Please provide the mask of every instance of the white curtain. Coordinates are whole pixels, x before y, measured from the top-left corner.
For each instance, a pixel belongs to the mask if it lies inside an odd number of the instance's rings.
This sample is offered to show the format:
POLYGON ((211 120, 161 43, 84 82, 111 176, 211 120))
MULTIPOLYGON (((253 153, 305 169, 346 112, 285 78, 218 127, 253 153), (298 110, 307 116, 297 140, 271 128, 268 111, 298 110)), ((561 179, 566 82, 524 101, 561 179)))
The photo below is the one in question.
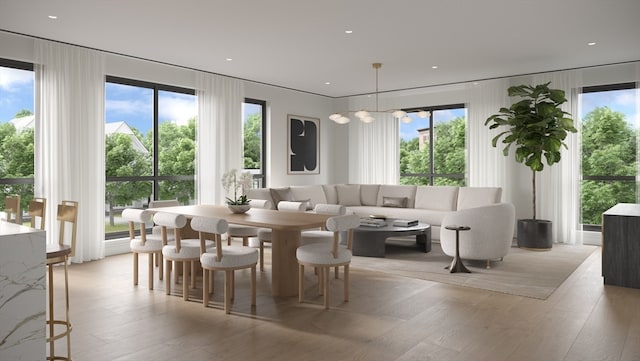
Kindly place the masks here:
MULTIPOLYGON (((349 183, 366 184, 399 184, 399 125, 397 120, 387 113, 374 113, 375 120, 371 123, 363 123, 354 116, 349 124, 350 143, 349 178, 349 183)), ((363 101, 356 98, 350 100, 350 109, 373 108, 364 106, 363 101)))
POLYGON ((59 227, 56 219, 57 205, 64 200, 78 201, 77 243, 72 263, 104 258, 105 190, 104 132, 104 107, 105 63, 104 54, 91 50, 37 39, 35 45, 36 63, 36 84, 35 171, 35 195, 47 198, 46 230, 48 243, 57 242, 59 227))
POLYGON ((242 80, 201 72, 197 72, 196 77, 196 93, 198 100, 197 149, 196 162, 196 180, 197 198, 199 204, 223 204, 225 199, 224 189, 221 184, 222 174, 231 169, 243 169, 243 138, 242 105, 244 98, 244 90, 242 80))
POLYGON ((568 101, 561 108, 571 114, 574 121, 574 126, 578 129, 578 133, 569 133, 565 142, 569 149, 562 149, 560 162, 550 167, 546 165, 543 171, 537 173, 537 194, 540 200, 538 204, 538 218, 551 220, 553 224, 553 238, 555 243, 582 244, 582 232, 578 232, 578 226, 580 210, 580 183, 581 179, 580 166, 581 153, 580 144, 580 123, 577 96, 581 86, 581 71, 564 71, 533 75, 532 86, 550 82, 550 88, 564 90, 568 101))
POLYGON ((469 94, 467 143, 468 159, 468 186, 482 187, 487 186, 503 188, 502 201, 512 203, 512 183, 509 179, 513 165, 512 155, 505 157, 502 152, 503 147, 499 144, 495 149, 490 141, 503 130, 497 129, 490 130, 485 124, 486 119, 492 115, 498 113, 500 108, 509 106, 509 99, 507 91, 510 82, 506 79, 484 81, 470 87, 469 94))

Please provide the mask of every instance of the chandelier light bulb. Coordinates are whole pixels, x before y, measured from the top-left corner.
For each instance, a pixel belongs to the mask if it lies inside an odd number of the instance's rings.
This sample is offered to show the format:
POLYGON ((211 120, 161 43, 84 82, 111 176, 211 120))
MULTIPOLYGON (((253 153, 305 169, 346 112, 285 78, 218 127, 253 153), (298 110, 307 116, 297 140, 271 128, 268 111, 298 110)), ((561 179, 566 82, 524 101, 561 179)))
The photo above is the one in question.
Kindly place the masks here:
POLYGON ((368 115, 360 120, 365 123, 370 123, 374 121, 375 119, 370 115, 368 115))
POLYGON ((401 110, 397 110, 392 113, 392 115, 396 118, 400 119, 405 116, 406 116, 406 112, 405 112, 401 110))
POLYGON ((365 117, 371 115, 365 110, 360 110, 355 113, 355 116, 359 118, 359 119, 363 119, 365 117))
POLYGON ((430 113, 431 112, 422 110, 418 112, 417 115, 420 118, 428 118, 430 115, 430 113))
POLYGON ((334 113, 329 116, 329 119, 335 122, 339 122, 338 121, 342 116, 342 115, 338 113, 334 113))
POLYGON ((413 119, 410 116, 406 115, 400 119, 404 123, 411 123, 413 119))
POLYGON ((345 116, 340 116, 338 120, 336 120, 336 123, 342 124, 346 124, 350 122, 350 118, 349 118, 345 116))

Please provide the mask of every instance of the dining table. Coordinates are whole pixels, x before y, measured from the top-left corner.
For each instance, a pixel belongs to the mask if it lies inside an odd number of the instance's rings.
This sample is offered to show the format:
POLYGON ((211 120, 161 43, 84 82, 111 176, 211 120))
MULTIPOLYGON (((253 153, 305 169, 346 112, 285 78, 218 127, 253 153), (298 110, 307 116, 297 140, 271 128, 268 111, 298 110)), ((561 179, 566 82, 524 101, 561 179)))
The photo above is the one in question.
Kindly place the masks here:
MULTIPOLYGON (((302 231, 308 229, 312 229, 325 226, 326 221, 331 215, 306 212, 290 212, 257 208, 252 208, 245 213, 232 213, 226 206, 204 204, 200 205, 190 205, 155 208, 148 208, 153 212, 165 212, 184 215, 188 220, 194 217, 224 218, 228 223, 272 229, 272 261, 271 274, 272 278, 271 287, 272 296, 287 297, 298 295, 298 265, 296 255, 296 250, 299 245, 302 231)), ((188 223, 182 231, 182 238, 198 238, 197 233, 191 229, 188 223)))

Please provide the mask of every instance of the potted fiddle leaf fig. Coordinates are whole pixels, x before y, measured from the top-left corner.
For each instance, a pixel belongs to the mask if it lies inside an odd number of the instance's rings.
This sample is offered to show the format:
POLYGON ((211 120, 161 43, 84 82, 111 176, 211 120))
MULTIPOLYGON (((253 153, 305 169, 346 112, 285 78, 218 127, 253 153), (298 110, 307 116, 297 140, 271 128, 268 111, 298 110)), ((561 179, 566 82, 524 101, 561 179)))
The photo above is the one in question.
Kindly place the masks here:
POLYGON ((549 83, 534 86, 526 85, 513 86, 508 88, 508 96, 523 98, 508 108, 501 108, 498 113, 489 117, 485 123, 491 129, 500 128, 504 130, 492 139, 492 146, 497 147, 499 141, 504 144, 503 155, 508 156, 512 145, 515 149, 515 160, 529 167, 532 172, 532 189, 533 219, 518 219, 517 238, 519 247, 538 249, 550 249, 552 245, 552 221, 536 219, 536 172, 543 171, 545 162, 550 166, 561 161, 561 147, 568 148, 565 141, 569 132, 573 133, 577 132, 570 114, 561 109, 561 105, 567 101, 563 90, 549 88, 549 83))

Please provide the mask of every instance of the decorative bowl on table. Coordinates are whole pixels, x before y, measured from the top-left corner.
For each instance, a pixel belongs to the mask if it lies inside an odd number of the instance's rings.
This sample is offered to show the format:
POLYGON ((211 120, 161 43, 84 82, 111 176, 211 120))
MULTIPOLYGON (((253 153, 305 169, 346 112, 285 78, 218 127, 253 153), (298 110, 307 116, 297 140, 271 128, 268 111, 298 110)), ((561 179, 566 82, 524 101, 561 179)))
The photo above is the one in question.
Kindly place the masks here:
POLYGON ((243 205, 227 205, 229 209, 233 213, 240 214, 245 213, 250 210, 250 206, 249 204, 245 204, 243 205))

